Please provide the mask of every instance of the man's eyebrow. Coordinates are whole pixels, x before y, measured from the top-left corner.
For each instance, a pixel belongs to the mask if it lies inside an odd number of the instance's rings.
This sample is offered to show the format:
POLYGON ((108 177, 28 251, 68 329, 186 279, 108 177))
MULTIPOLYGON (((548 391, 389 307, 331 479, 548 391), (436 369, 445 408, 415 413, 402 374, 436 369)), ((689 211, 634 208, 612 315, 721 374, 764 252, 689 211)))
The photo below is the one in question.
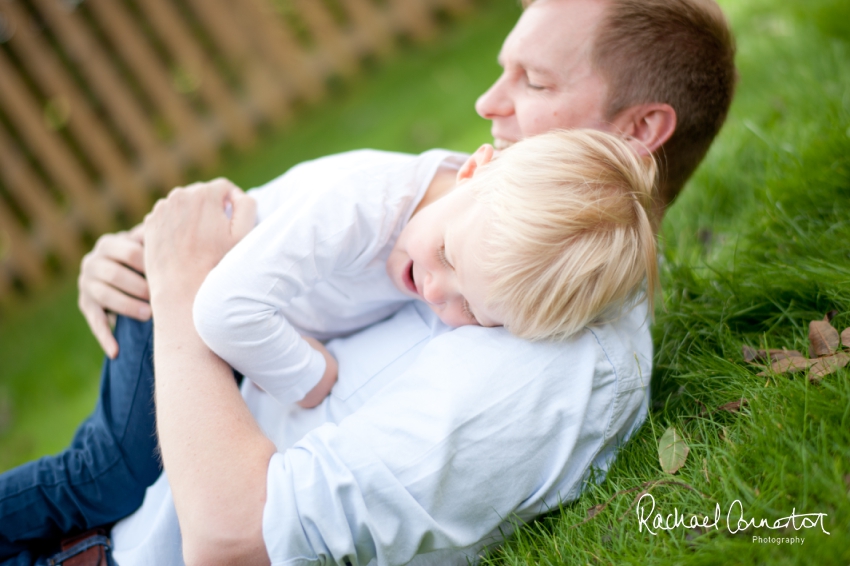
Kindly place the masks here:
MULTIPOLYGON (((546 68, 531 64, 524 60, 514 60, 513 63, 527 72, 543 75, 549 77, 555 77, 556 73, 551 69, 546 68)), ((500 53, 497 59, 497 63, 503 68, 505 68, 506 64, 503 56, 500 53)))
POLYGON ((556 76, 553 70, 522 62, 519 63, 526 71, 550 77, 556 76))

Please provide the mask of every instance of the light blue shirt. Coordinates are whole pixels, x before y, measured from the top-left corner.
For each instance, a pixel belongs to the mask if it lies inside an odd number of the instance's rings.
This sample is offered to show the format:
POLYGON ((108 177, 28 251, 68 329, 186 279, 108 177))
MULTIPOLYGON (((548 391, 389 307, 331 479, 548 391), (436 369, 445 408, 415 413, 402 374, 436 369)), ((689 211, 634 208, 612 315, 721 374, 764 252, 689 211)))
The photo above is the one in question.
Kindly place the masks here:
MULTIPOLYGON (((351 337, 332 341, 328 346, 340 363, 339 380, 331 395, 315 410, 282 406, 248 382, 242 392, 258 423, 279 449, 269 466, 262 533, 273 565, 342 564, 468 564, 488 544, 498 543, 514 521, 525 521, 578 496, 593 466, 604 472, 621 444, 646 416, 652 349, 644 302, 613 323, 588 328, 566 343, 526 342, 499 328, 464 327, 449 331, 424 304, 411 303, 391 318, 351 337)), ((120 565, 182 564, 180 534, 165 474, 148 492, 142 508, 114 528, 115 557, 120 565)))

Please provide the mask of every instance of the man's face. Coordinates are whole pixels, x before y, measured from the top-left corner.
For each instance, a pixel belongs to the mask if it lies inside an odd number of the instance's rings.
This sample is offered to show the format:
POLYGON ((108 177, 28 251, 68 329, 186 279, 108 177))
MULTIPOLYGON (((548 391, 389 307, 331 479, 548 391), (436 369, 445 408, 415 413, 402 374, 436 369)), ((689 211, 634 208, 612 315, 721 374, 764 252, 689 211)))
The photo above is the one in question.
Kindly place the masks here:
POLYGON ((495 148, 501 149, 524 138, 558 128, 592 128, 611 131, 603 113, 606 96, 606 81, 591 67, 590 52, 596 28, 601 19, 605 5, 603 0, 538 0, 527 9, 505 41, 499 56, 499 62, 504 70, 500 78, 477 101, 476 110, 480 116, 491 121, 495 148))

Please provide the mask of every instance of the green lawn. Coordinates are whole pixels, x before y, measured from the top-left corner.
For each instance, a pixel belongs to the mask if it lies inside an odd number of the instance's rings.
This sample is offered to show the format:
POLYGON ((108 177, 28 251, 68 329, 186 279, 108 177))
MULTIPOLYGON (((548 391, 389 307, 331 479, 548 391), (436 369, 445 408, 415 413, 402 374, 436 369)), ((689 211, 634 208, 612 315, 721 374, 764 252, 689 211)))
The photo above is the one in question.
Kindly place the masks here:
MULTIPOLYGON (((655 317, 656 362, 650 420, 624 449, 603 483, 589 485, 584 497, 518 532, 485 561, 492 564, 725 564, 850 564, 850 369, 841 370, 813 386, 803 375, 762 377, 742 360, 741 345, 807 350, 808 321, 837 309, 833 324, 840 330, 850 326, 850 5, 844 0, 723 0, 738 37, 741 81, 729 121, 700 171, 666 217, 662 232, 664 293, 655 317), (650 487, 658 507, 666 513, 712 514, 716 503, 724 510, 720 528, 705 533, 680 528, 654 536, 640 531, 632 504, 644 483, 674 479, 689 486, 661 484, 650 487), (823 526, 830 532, 756 529, 732 535, 725 527, 726 509, 738 498, 748 518, 775 520, 791 513, 827 513, 823 526), (691 448, 687 461, 675 477, 660 471, 656 441, 673 424, 691 448), (751 535, 805 537, 804 545, 755 544, 751 535), (750 402, 739 413, 710 412, 743 396, 750 402), (613 498, 611 504, 586 522, 588 510, 613 498)), ((437 145, 469 151, 488 138, 489 125, 472 113, 474 100, 498 74, 494 56, 518 13, 514 0, 494 0, 471 20, 452 28, 437 44, 408 51, 319 108, 312 109, 253 154, 228 164, 223 173, 246 187, 261 183, 301 160, 326 153, 367 146, 413 152, 437 145)), ((0 333, 0 469, 62 447, 93 402, 99 363, 97 347, 74 308, 75 291, 70 283, 53 294, 3 313, 0 333)))
POLYGON ((850 558, 850 371, 843 369, 813 386, 804 376, 763 378, 742 360, 741 346, 799 349, 808 352, 808 322, 837 309, 833 324, 841 330, 850 326, 850 21, 850 4, 843 0, 775 1, 722 1, 738 36, 740 85, 729 121, 695 178, 667 216, 663 226, 662 303, 657 309, 654 330, 656 350, 651 419, 625 448, 603 484, 590 486, 582 498, 521 531, 486 562, 492 564, 849 564, 850 558), (631 506, 642 490, 650 488, 660 512, 713 515, 717 502, 723 511, 719 529, 639 532, 637 512, 631 506), (726 512, 735 500, 741 500, 746 517, 774 520, 796 513, 826 513, 825 530, 751 529, 732 535, 726 527, 726 512), (673 477, 660 470, 656 443, 667 427, 675 425, 691 448, 684 468, 673 477), (802 545, 753 544, 753 537, 806 537, 802 545), (741 413, 710 412, 742 397, 750 401, 741 413), (613 498, 610 505, 585 523, 590 509, 613 498), (644 486, 648 482, 674 479, 692 486, 668 485, 644 486))

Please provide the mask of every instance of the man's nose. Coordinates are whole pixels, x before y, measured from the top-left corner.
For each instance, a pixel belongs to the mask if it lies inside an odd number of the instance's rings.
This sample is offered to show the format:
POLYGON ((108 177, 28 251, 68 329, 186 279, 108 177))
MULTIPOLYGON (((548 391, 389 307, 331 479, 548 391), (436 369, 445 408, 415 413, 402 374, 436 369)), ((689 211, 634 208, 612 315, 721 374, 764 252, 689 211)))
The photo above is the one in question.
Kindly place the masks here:
POLYGON ((504 75, 477 99, 475 106, 476 111, 482 118, 491 120, 496 117, 509 116, 512 112, 513 106, 507 92, 504 75))

